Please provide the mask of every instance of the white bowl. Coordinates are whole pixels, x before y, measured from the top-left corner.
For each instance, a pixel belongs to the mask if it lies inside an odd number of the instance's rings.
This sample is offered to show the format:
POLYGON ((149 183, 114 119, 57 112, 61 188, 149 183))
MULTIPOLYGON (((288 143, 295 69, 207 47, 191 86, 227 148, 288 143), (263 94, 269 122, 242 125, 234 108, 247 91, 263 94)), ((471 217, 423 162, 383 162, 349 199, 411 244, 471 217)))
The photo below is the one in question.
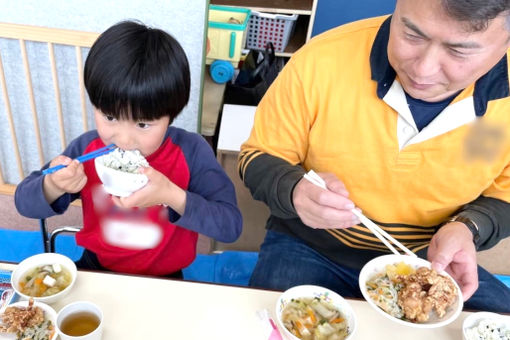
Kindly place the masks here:
POLYGON ((282 321, 281 316, 284 309, 288 302, 292 299, 309 297, 314 298, 316 297, 332 304, 344 316, 347 321, 349 331, 349 335, 344 340, 351 339, 356 329, 356 319, 354 311, 348 302, 338 294, 333 291, 323 287, 311 285, 303 285, 290 288, 281 294, 277 301, 276 308, 276 317, 278 325, 285 338, 289 340, 300 340, 300 339, 287 330, 282 321))
POLYGON ((145 186, 147 184, 148 180, 147 176, 143 174, 126 172, 118 170, 105 166, 103 160, 103 156, 95 158, 95 168, 106 192, 112 195, 122 197, 126 197, 145 186))
MULTIPOLYGON (((58 335, 57 326, 56 328, 57 315, 56 311, 51 307, 45 303, 34 301, 34 306, 41 308, 44 312, 45 320, 50 320, 54 328, 54 332, 50 340, 55 340, 58 335)), ((20 301, 11 304, 3 308, 0 312, 2 313, 8 307, 28 307, 29 301, 20 301)), ((0 333, 0 340, 16 340, 16 334, 12 333, 0 333)))
POLYGON ((375 304, 368 294, 366 286, 366 282, 377 274, 385 271, 385 266, 389 264, 395 264, 403 262, 416 269, 420 267, 425 267, 430 268, 431 264, 429 261, 416 257, 405 255, 384 255, 375 258, 365 264, 360 273, 359 278, 359 286, 365 300, 376 310, 385 317, 400 324, 417 328, 434 328, 441 327, 450 323, 456 319, 461 313, 463 306, 463 300, 461 291, 458 285, 452 277, 444 271, 439 274, 449 277, 454 284, 457 290, 457 299, 455 303, 446 310, 446 314, 440 319, 433 311, 428 321, 421 323, 415 323, 397 318, 387 313, 375 304))
POLYGON ((489 312, 478 312, 469 315, 464 319, 463 324, 463 339, 468 340, 473 339, 468 337, 468 330, 478 326, 482 320, 489 320, 494 322, 496 326, 503 330, 510 332, 510 316, 506 316, 495 313, 489 312))
POLYGON ((70 284, 63 290, 51 296, 37 297, 32 297, 37 302, 41 302, 50 304, 57 301, 68 294, 72 288, 76 280, 77 274, 77 269, 75 264, 72 260, 65 256, 57 253, 42 253, 29 257, 18 264, 11 275, 11 285, 18 295, 27 300, 31 297, 29 296, 20 292, 19 283, 23 276, 28 272, 36 267, 51 264, 59 264, 70 272, 72 279, 70 284))

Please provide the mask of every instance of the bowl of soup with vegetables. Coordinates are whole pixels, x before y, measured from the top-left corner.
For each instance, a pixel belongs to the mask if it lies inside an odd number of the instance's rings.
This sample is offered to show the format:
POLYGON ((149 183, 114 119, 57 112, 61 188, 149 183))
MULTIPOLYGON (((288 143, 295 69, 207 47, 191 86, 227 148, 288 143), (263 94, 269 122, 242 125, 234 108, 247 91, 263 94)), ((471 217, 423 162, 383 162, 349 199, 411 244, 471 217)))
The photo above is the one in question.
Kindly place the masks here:
POLYGON ((77 268, 73 261, 64 255, 53 253, 45 253, 32 256, 20 262, 14 271, 11 277, 11 283, 17 294, 27 299, 32 298, 36 301, 47 303, 54 303, 68 293, 74 284, 77 274, 77 268))
POLYGON ((276 316, 278 325, 285 338, 289 340, 347 340, 352 338, 356 328, 356 318, 353 310, 346 300, 336 293, 326 288, 312 285, 302 285, 288 289, 279 297, 276 307, 276 316))

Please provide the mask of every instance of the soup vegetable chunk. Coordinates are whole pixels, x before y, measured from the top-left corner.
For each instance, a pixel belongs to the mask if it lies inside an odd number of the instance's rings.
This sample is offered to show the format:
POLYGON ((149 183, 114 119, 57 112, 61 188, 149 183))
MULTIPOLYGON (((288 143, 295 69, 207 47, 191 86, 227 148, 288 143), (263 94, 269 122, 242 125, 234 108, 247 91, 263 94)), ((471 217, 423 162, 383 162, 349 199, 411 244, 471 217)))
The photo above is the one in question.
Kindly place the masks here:
POLYGON ((349 331, 346 319, 333 305, 319 298, 305 298, 292 299, 285 307, 282 313, 282 319, 283 323, 288 330, 297 337, 304 340, 341 340, 347 337, 349 331))
POLYGON ((72 277, 69 271, 65 268, 58 264, 49 264, 47 265, 39 266, 27 272, 22 278, 19 283, 21 293, 29 296, 38 297, 51 296, 65 289, 72 282, 72 277))

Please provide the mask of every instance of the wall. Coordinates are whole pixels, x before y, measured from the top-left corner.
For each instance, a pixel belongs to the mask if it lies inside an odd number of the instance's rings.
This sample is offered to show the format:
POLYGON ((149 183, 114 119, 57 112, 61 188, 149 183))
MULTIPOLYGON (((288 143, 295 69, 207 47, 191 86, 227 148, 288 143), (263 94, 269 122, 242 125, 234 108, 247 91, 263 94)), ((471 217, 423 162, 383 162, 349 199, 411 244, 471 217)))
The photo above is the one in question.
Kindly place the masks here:
MULTIPOLYGON (((116 22, 127 19, 137 19, 148 25, 166 30, 180 42, 188 57, 191 70, 191 91, 190 102, 177 119, 174 125, 196 132, 199 126, 204 45, 204 33, 208 0, 176 0, 172 1, 158 0, 147 1, 137 0, 124 1, 76 0, 24 0, 18 1, 0 0, 0 22, 12 23, 61 28, 100 33, 116 22)), ((18 41, 3 39, 0 42, 0 52, 3 60, 9 91, 15 124, 25 175, 41 166, 38 159, 32 117, 28 100, 28 94, 23 66, 19 61, 20 49, 18 41)), ((31 69, 37 110, 41 130, 45 161, 50 160, 62 151, 57 123, 57 114, 50 68, 49 67, 47 46, 42 43, 32 43, 27 45, 28 56, 31 69)), ((55 50, 64 116, 64 123, 67 143, 83 132, 76 74, 76 59, 73 47, 57 46, 55 50), (77 102, 70 99, 75 97, 77 102)), ((8 183, 17 184, 20 180, 16 164, 8 124, 0 124, 0 162, 4 179, 8 183)), ((0 95, 0 121, 6 122, 6 114, 3 96, 0 95)), ((89 103, 89 127, 93 127, 92 110, 89 103)), ((87 49, 83 49, 85 59, 87 49)))
POLYGON ((376 16, 392 13, 395 7, 396 0, 318 0, 314 23, 312 33, 312 37, 334 27, 350 22, 361 19, 376 16))

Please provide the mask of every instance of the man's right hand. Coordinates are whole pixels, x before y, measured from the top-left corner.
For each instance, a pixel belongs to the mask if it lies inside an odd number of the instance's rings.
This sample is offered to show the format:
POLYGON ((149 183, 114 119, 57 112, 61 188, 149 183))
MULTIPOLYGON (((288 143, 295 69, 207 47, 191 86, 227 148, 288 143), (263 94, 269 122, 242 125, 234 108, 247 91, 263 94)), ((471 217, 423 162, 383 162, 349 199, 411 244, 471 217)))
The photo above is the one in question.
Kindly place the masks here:
POLYGON ((52 167, 60 164, 67 165, 67 166, 51 174, 45 175, 43 186, 43 190, 47 201, 51 204, 59 197, 65 193, 77 193, 84 187, 87 181, 87 178, 85 174, 83 165, 78 161, 73 161, 71 158, 61 155, 51 161, 49 167, 52 167))
POLYGON ((319 173, 319 175, 326 183, 327 190, 317 186, 304 178, 299 181, 296 185, 293 192, 293 202, 297 213, 303 223, 312 228, 329 229, 347 228, 360 223, 359 219, 350 210, 355 207, 354 203, 349 200, 347 191, 344 184, 334 174, 328 173, 319 173))

